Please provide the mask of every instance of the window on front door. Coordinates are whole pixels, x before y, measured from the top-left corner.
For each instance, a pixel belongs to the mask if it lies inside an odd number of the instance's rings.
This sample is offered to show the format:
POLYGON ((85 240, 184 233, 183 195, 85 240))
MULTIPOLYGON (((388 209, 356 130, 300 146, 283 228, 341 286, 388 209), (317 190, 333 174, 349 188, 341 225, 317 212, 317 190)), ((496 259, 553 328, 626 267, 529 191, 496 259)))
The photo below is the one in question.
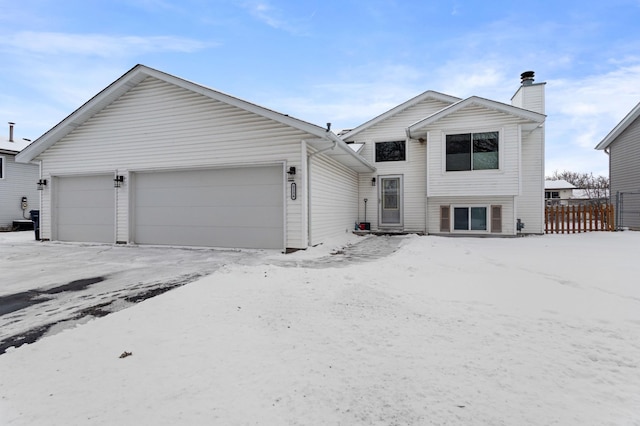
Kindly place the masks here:
POLYGON ((446 171, 459 171, 482 170, 499 169, 499 132, 483 132, 481 133, 474 133, 454 134, 446 135, 446 171))
POLYGON ((390 142, 379 142, 375 143, 375 161, 378 162, 401 161, 406 161, 406 148, 405 141, 392 141, 390 142))

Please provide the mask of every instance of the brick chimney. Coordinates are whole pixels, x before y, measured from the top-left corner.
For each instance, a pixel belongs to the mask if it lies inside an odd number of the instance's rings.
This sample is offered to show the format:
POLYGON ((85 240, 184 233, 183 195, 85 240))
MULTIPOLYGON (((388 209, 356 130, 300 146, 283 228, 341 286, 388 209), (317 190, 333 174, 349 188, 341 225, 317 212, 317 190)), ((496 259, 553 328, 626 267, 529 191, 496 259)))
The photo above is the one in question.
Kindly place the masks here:
POLYGON ((545 114, 545 87, 546 83, 535 83, 534 77, 535 75, 534 71, 526 71, 520 74, 521 84, 511 100, 513 106, 525 109, 539 113, 545 114))
POLYGON ((14 127, 15 123, 11 122, 9 122, 9 142, 14 142, 14 138, 13 140, 14 134, 14 127))

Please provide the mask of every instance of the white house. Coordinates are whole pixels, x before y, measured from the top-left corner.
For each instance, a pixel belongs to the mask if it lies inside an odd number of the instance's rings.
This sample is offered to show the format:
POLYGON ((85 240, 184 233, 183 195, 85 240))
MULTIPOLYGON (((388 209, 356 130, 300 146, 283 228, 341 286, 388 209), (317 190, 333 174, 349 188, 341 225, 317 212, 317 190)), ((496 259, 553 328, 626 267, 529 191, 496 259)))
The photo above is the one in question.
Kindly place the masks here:
POLYGON ((360 152, 365 159, 375 165, 377 172, 360 174, 360 218, 365 216, 363 199, 368 199, 366 217, 371 219, 370 228, 376 230, 398 230, 451 235, 517 235, 519 223, 524 225, 521 232, 539 234, 544 232, 544 83, 533 83, 533 71, 522 74, 522 81, 510 105, 474 96, 462 99, 432 91, 425 92, 343 135, 344 141, 365 144, 360 152))
POLYGON ((544 84, 533 84, 532 76, 526 78, 509 105, 476 97, 461 99, 429 91, 339 137, 326 129, 138 64, 19 154, 18 161, 39 163, 46 186, 42 192, 41 237, 50 240, 201 246, 296 249, 317 244, 334 235, 353 231, 355 222, 364 221, 365 211, 372 230, 454 234, 515 235, 517 219, 523 220, 526 232, 543 232, 544 108, 544 84), (352 143, 361 143, 361 150, 351 149, 352 143))
POLYGON ((30 210, 38 210, 40 205, 37 183, 39 175, 39 167, 34 164, 22 164, 14 162, 16 155, 31 142, 25 139, 14 138, 14 123, 9 123, 9 137, 0 136, 0 230, 12 230, 15 223, 20 223, 30 219, 30 210))
POLYGON ((547 205, 569 205, 569 200, 574 199, 574 190, 578 189, 577 187, 565 180, 545 180, 545 200, 547 205))

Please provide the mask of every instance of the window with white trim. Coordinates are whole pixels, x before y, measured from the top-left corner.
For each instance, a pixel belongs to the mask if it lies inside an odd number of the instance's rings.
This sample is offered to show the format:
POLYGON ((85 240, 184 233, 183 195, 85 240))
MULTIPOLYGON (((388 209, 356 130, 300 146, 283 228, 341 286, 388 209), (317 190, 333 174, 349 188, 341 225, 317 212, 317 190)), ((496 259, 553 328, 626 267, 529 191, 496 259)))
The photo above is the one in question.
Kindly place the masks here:
POLYGON ((406 161, 406 141, 402 140, 403 141, 376 142, 375 145, 375 162, 406 161))
POLYGON ((1 156, 0 157, 0 179, 4 179, 5 175, 5 158, 1 156))
POLYGON ((446 135, 446 171, 462 171, 499 169, 499 131, 488 132, 453 134, 446 135))
POLYGON ((440 205, 440 232, 481 232, 502 233, 502 205, 479 206, 440 205))
POLYGON ((487 222, 487 207, 453 207, 453 229, 456 231, 488 231, 487 222))

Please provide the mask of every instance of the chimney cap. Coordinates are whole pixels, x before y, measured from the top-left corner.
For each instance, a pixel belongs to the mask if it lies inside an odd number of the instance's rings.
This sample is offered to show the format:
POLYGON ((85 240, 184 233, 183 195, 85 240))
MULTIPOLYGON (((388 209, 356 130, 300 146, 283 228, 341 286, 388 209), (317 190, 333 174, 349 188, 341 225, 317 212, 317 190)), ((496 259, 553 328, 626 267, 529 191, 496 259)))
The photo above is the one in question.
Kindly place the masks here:
POLYGON ((520 78, 521 76, 521 83, 524 85, 529 85, 533 83, 534 81, 534 75, 535 75, 534 71, 526 71, 522 73, 521 72, 520 78))

